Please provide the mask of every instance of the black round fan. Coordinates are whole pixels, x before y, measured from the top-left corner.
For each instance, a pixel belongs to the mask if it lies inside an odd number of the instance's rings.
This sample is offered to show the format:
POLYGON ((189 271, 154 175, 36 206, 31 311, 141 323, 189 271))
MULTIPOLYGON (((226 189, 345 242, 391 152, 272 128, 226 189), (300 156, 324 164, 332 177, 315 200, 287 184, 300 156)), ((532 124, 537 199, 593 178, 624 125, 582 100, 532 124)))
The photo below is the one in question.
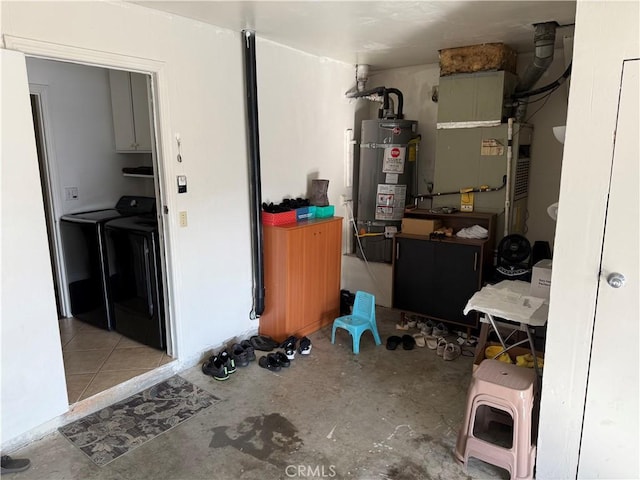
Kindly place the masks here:
POLYGON ((500 242, 498 248, 498 258, 509 264, 519 264, 528 259, 531 253, 531 244, 524 236, 517 234, 512 234, 504 237, 500 242))
POLYGON ((512 234, 504 237, 500 242, 498 246, 497 256, 498 264, 496 270, 499 278, 528 280, 531 272, 528 260, 531 254, 531 244, 524 236, 517 234, 512 234))

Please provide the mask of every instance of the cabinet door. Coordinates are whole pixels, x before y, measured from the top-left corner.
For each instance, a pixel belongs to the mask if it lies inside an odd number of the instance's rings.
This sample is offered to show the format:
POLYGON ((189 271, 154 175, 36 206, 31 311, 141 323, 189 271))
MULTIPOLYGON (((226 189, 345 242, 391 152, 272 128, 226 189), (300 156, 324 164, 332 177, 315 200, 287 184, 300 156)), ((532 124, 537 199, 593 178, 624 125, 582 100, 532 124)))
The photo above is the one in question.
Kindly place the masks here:
POLYGON ((149 107, 147 93, 147 82, 146 75, 110 69, 109 74, 116 152, 151 152, 151 140, 149 116, 149 107))
POLYGON ((135 73, 131 73, 131 94, 133 115, 133 119, 136 147, 136 151, 144 151, 151 152, 152 147, 151 142, 151 135, 149 106, 148 87, 147 83, 148 79, 147 75, 135 73))
POLYGON ((480 288, 481 276, 481 250, 479 246, 396 237, 396 254, 393 273, 393 306, 398 309, 418 313, 434 319, 464 325, 477 326, 477 314, 463 315, 463 310, 470 297, 480 288))
POLYGON ((403 238, 395 238, 395 257, 393 271, 393 307, 399 309, 427 315, 430 310, 431 298, 429 293, 433 288, 433 266, 434 262, 432 242, 417 239, 403 238))
POLYGON ((431 242, 434 248, 434 259, 432 276, 433 280, 430 294, 434 301, 430 303, 432 316, 459 324, 477 327, 477 313, 472 312, 465 316, 463 310, 471 296, 480 289, 481 275, 481 250, 479 246, 450 243, 431 242))

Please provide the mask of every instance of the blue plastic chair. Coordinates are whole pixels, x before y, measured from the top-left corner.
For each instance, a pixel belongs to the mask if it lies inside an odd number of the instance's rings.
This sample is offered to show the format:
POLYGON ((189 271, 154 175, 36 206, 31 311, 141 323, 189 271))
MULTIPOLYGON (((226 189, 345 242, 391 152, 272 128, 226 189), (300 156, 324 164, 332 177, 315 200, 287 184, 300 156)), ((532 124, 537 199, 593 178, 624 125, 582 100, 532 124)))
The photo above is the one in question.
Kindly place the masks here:
POLYGON ((331 344, 335 344, 335 333, 337 328, 341 328, 346 330, 351 334, 353 342, 353 354, 359 354, 360 336, 369 329, 372 333, 377 346, 382 344, 377 327, 375 313, 375 298, 372 294, 360 291, 356 292, 352 314, 339 317, 335 319, 333 323, 331 344))

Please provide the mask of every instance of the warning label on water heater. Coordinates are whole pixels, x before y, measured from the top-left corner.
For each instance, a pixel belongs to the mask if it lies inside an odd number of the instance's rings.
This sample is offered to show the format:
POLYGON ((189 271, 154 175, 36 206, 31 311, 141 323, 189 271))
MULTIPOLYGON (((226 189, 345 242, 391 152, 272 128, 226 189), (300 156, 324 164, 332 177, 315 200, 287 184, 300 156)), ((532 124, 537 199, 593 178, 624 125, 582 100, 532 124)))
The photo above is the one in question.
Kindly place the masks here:
POLYGON ((385 148, 383 162, 383 173, 391 173, 404 174, 404 167, 406 152, 406 147, 389 147, 385 148))
POLYGON ((401 220, 403 216, 406 197, 406 185, 396 185, 378 184, 377 189, 375 219, 378 220, 385 220, 392 221, 401 220))

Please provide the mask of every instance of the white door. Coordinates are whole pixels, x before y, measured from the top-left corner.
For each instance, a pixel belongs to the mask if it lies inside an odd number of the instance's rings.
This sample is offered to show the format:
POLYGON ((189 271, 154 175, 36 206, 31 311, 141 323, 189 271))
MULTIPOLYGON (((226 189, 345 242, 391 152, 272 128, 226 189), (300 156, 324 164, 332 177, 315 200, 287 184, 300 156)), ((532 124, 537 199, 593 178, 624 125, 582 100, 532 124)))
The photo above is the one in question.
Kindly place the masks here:
POLYGON ((624 62, 607 213, 590 363, 577 478, 628 479, 640 479, 638 455, 639 450, 639 375, 640 371, 639 338, 640 309, 639 304, 639 209, 640 115, 640 60, 629 60, 624 62))

